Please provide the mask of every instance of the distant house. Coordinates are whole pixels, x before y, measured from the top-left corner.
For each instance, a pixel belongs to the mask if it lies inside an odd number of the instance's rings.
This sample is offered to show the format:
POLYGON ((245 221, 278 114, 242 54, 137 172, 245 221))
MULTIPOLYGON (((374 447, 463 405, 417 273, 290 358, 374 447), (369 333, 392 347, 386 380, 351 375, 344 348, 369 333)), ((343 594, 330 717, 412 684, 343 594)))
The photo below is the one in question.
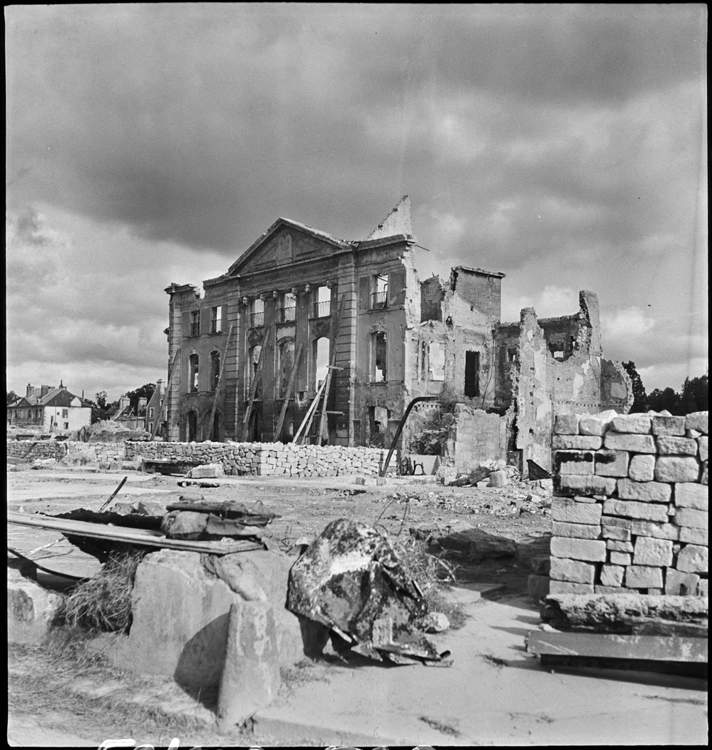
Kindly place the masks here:
POLYGON ((56 389, 46 385, 35 387, 28 383, 26 396, 19 398, 7 406, 7 426, 32 427, 51 433, 66 433, 76 431, 91 424, 91 408, 84 405, 82 399, 71 393, 61 384, 56 389))
POLYGON ((155 437, 162 438, 164 432, 165 410, 162 406, 163 390, 163 380, 158 378, 155 390, 146 407, 145 422, 145 430, 153 435, 155 430, 155 437))
POLYGON ((109 419, 120 424, 124 429, 131 430, 141 430, 145 429, 146 400, 144 396, 139 399, 136 409, 132 406, 128 395, 125 394, 120 397, 118 409, 109 419))

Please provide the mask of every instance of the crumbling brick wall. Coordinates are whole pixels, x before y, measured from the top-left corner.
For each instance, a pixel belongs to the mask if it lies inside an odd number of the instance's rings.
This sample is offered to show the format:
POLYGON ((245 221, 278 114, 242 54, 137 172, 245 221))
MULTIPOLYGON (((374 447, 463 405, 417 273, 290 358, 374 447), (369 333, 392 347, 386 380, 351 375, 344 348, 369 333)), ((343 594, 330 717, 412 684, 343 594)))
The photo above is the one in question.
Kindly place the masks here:
POLYGON ((553 440, 555 497, 552 504, 551 593, 636 593, 708 596, 708 412, 697 412, 684 417, 636 414, 566 415, 556 417, 553 440))

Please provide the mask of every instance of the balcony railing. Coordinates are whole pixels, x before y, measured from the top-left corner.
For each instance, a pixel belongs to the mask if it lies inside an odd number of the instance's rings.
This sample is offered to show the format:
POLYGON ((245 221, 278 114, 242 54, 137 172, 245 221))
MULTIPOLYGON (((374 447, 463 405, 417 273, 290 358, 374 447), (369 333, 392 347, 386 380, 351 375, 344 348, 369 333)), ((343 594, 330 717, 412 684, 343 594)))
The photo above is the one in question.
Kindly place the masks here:
POLYGON ((329 317, 331 313, 331 300, 326 301, 314 303, 314 309, 313 313, 314 317, 329 317))
POLYGON ((290 322, 295 321, 296 317, 296 306, 287 306, 279 309, 279 322, 290 322))
POLYGON ((387 290, 382 291, 371 293, 371 309, 384 309, 387 305, 387 290))
POLYGON ((258 313, 252 313, 250 317, 250 323, 251 327, 260 327, 264 325, 264 312, 258 313))

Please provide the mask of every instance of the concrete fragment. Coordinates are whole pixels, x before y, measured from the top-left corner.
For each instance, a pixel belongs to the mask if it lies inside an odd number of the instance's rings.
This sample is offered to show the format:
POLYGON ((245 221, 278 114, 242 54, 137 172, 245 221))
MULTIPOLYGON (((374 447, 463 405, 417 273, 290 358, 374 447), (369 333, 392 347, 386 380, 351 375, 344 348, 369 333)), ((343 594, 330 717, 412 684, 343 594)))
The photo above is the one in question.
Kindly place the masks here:
POLYGON ((652 567, 632 565, 626 568, 625 581, 625 586, 629 588, 662 588, 663 584, 662 570, 658 567, 652 567))
POLYGON ((614 587, 622 587, 625 569, 623 566, 615 565, 607 565, 603 564, 601 571, 600 582, 601 586, 614 587))
POLYGON ((552 439, 552 449, 556 451, 559 450, 596 450, 600 448, 602 444, 602 438, 599 436, 583 435, 554 435, 552 439))
POLYGON ((635 565, 652 566, 668 566, 672 565, 673 553, 672 540, 657 539, 650 537, 638 537, 635 543, 634 557, 633 561, 635 565))
POLYGON ((590 475, 569 474, 571 475, 558 475, 558 487, 559 491, 566 494, 595 495, 609 495, 613 494, 617 481, 613 478, 590 475))
POLYGON ((33 581, 22 576, 18 570, 8 567, 7 578, 8 643, 38 644, 46 637, 50 629, 53 618, 62 600, 62 596, 54 592, 48 591, 33 581))
POLYGON ((580 524, 552 521, 552 536, 567 537, 585 539, 598 539, 601 535, 601 528, 599 525, 587 524, 580 524))
POLYGON ((705 435, 708 435, 708 411, 702 411, 698 412, 694 412, 686 415, 686 428, 698 431, 705 435))
POLYGON ((627 477, 629 468, 629 454, 625 451, 600 450, 595 455, 595 474, 600 476, 617 477, 627 477))
POLYGON ((630 479, 624 478, 617 481, 618 498, 625 500, 636 500, 645 502, 660 503, 665 503, 669 502, 672 494, 672 489, 670 484, 659 482, 636 482, 630 479))
POLYGON ((688 457, 666 456, 659 456, 656 461, 655 472, 655 479, 662 482, 698 482, 700 474, 700 465, 696 458, 688 457))
POLYGON ((675 486, 675 504, 678 508, 682 508, 686 507, 704 511, 708 511, 708 489, 703 485, 695 483, 677 483, 675 486))
POLYGON ((708 512, 687 508, 677 508, 675 516, 675 523, 679 526, 684 527, 688 527, 708 530, 708 512))
POLYGON ((668 519, 667 508, 664 504, 621 500, 611 498, 604 501, 603 508, 603 512, 607 515, 617 515, 634 519, 634 518, 663 522, 667 522, 668 519))
POLYGON ((508 482, 508 476, 506 470, 498 470, 490 473, 489 478, 489 487, 504 487, 508 482))
POLYGON ((277 695, 281 681, 275 622, 271 605, 259 602, 241 602, 232 604, 230 611, 225 662, 220 683, 218 706, 218 728, 223 732, 228 732, 236 726, 241 726, 258 710, 269 705, 277 695))
POLYGON ((604 541, 575 539, 560 537, 552 537, 551 542, 551 552, 553 557, 566 558, 577 560, 597 562, 606 560, 606 545, 604 541))
POLYGON ((612 430, 619 433, 627 433, 642 434, 646 435, 651 433, 652 425, 651 417, 643 414, 631 414, 619 416, 612 420, 612 430))
POLYGON ((698 451, 698 445, 696 440, 684 437, 660 436, 656 438, 658 448, 659 455, 681 455, 696 456, 698 451))
POLYGON ((685 436, 686 420, 684 416, 652 416, 652 431, 654 435, 664 435, 685 436))
POLYGON ((428 633, 436 633, 443 632, 450 628, 450 622, 446 615, 440 612, 429 612, 424 621, 424 630, 428 633))
POLYGON ((668 568, 665 577, 665 595, 683 596, 696 595, 700 579, 699 575, 691 573, 682 572, 674 568, 668 568))
POLYGON ((600 504, 579 503, 575 500, 555 497, 552 501, 551 513, 553 521, 560 521, 564 522, 596 525, 600 523, 602 508, 600 504))
POLYGON ((623 450, 638 453, 652 454, 657 453, 653 435, 628 434, 616 433, 608 431, 603 438, 603 446, 608 449, 615 450, 623 450))
POLYGON ((679 553, 677 559, 676 567, 680 572, 708 574, 708 547, 687 544, 679 553))
POLYGON ((632 520, 631 532, 637 536, 668 540, 677 541, 679 537, 680 530, 677 526, 670 523, 656 523, 651 521, 639 520, 632 520))
POLYGON ((628 475, 630 479, 639 482, 645 482, 654 480, 655 459, 655 455, 634 455, 631 459, 629 467, 628 475))
POLYGON ((571 559, 565 559, 553 557, 551 563, 550 577, 552 580, 569 581, 593 584, 595 575, 595 566, 571 559))

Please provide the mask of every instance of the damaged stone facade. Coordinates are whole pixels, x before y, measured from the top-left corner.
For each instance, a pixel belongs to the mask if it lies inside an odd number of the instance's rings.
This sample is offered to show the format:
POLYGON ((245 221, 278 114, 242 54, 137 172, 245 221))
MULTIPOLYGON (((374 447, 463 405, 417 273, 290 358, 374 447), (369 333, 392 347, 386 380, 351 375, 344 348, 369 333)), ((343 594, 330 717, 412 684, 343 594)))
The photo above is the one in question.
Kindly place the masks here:
MULTIPOLYGON (((445 461, 460 468, 475 468, 481 461, 515 454, 549 468, 551 431, 554 413, 628 409, 633 395, 621 366, 602 360, 597 300, 593 293, 582 292, 580 312, 569 317, 537 321, 533 310, 524 310, 519 324, 501 324, 501 281, 505 274, 462 266, 453 267, 446 281, 436 276, 420 281, 414 259, 417 242, 410 227, 410 205, 407 195, 364 241, 345 241, 288 219, 279 219, 220 277, 204 281, 202 293, 194 285, 169 285, 167 436, 168 441, 291 441, 332 364, 324 433, 317 437, 318 418, 314 420, 309 441, 352 446, 388 447, 409 401, 418 396, 438 397, 443 408, 456 409, 460 435, 445 461), (491 439, 483 440, 479 430, 466 426, 468 420, 481 421, 485 415, 491 439), (468 447, 468 433, 479 446, 468 447)), ((420 404, 403 432, 404 449, 434 405, 420 404)))

